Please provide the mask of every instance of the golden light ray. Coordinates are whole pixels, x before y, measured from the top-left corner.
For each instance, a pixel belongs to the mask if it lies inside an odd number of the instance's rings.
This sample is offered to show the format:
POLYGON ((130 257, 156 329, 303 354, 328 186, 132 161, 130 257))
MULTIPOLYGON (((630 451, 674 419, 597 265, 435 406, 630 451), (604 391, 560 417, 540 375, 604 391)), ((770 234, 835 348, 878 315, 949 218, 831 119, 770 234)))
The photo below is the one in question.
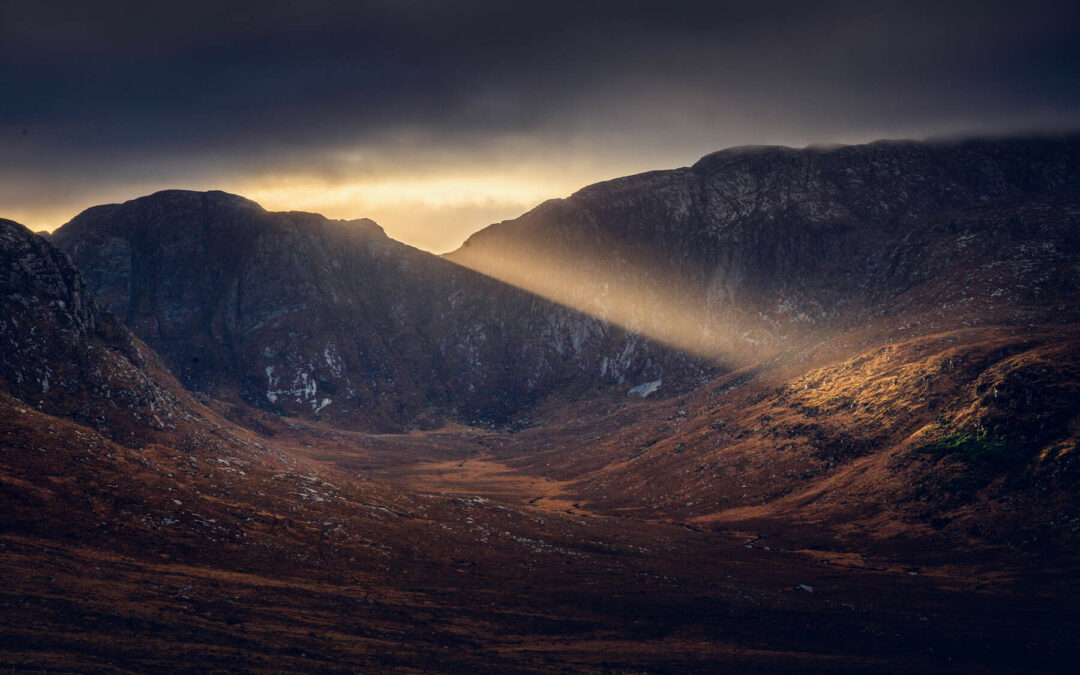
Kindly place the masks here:
POLYGON ((331 182, 306 176, 285 176, 236 186, 233 190, 259 203, 269 210, 301 210, 317 212, 332 218, 350 219, 364 217, 377 221, 392 238, 428 251, 443 252, 456 248, 472 233, 491 223, 515 217, 540 202, 567 192, 566 180, 552 180, 546 176, 506 175, 479 173, 453 172, 439 175, 403 175, 373 178, 361 178, 331 182))
POLYGON ((496 279, 708 361, 729 366, 761 357, 771 343, 760 322, 741 315, 733 308, 718 309, 701 280, 662 272, 658 267, 639 261, 590 260, 582 256, 557 257, 520 246, 510 248, 487 242, 478 247, 470 243, 446 257, 454 262, 496 279))

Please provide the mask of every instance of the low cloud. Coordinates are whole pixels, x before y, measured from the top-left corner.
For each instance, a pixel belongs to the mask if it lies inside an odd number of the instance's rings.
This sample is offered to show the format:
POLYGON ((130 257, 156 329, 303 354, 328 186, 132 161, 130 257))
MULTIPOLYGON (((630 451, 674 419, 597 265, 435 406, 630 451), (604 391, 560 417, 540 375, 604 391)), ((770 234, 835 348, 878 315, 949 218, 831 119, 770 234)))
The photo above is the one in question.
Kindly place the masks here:
POLYGON ((257 3, 155 3, 153 11, 133 11, 134 3, 5 3, 0 9, 0 91, 0 214, 37 227, 55 227, 87 206, 170 188, 241 190, 275 208, 308 208, 343 217, 373 217, 411 243, 436 249, 532 200, 565 194, 586 183, 637 171, 684 165, 725 146, 762 143, 858 142, 882 138, 1080 128, 1080 6, 1053 0, 875 3, 849 1, 725 3, 710 2, 576 3, 425 2, 302 3, 268 0, 257 3))

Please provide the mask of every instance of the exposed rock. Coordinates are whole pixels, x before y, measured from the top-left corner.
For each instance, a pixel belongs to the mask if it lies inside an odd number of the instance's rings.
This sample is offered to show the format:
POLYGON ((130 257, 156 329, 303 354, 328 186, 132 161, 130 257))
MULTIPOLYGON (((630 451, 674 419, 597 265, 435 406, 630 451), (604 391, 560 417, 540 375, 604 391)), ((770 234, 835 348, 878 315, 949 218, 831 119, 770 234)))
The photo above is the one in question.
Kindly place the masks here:
POLYGON ((335 221, 304 212, 272 213, 241 197, 219 192, 168 191, 122 204, 91 208, 55 233, 53 240, 68 251, 102 299, 138 335, 161 354, 187 387, 224 399, 236 398, 280 413, 327 419, 340 424, 395 431, 409 425, 431 426, 432 418, 449 417, 471 422, 503 422, 551 392, 581 392, 599 384, 656 378, 667 371, 697 373, 700 367, 682 355, 594 319, 391 240, 371 220, 335 221))
POLYGON ((1078 314, 1073 298, 1080 287, 1080 139, 1066 138, 923 143, 889 142, 829 148, 738 147, 708 155, 689 168, 646 173, 588 186, 566 199, 548 201, 521 217, 480 230, 447 258, 529 288, 551 289, 550 297, 590 312, 619 314, 618 293, 630 289, 632 300, 619 323, 694 351, 743 353, 828 329, 857 326, 880 314, 933 312, 947 322, 1017 320, 1078 314))
POLYGON ((889 142, 837 148, 739 148, 709 155, 690 168, 647 173, 589 186, 567 199, 549 201, 520 218, 488 227, 444 260, 390 240, 372 220, 335 221, 304 212, 272 213, 234 194, 167 191, 126 203, 88 209, 51 238, 71 255, 106 305, 161 355, 187 387, 227 400, 239 400, 280 413, 375 429, 429 428, 447 417, 470 423, 504 423, 551 394, 578 395, 595 387, 665 380, 664 395, 692 387, 716 364, 747 363, 809 338, 818 340, 878 321, 911 334, 978 324, 1076 320, 1080 273, 1080 141, 1070 138, 921 143, 889 142))
POLYGON ((0 219, 0 389, 31 406, 51 414, 67 417, 122 440, 148 429, 162 429, 174 423, 177 416, 183 414, 175 395, 155 382, 156 356, 135 340, 114 316, 99 306, 76 268, 62 252, 18 223, 0 219))

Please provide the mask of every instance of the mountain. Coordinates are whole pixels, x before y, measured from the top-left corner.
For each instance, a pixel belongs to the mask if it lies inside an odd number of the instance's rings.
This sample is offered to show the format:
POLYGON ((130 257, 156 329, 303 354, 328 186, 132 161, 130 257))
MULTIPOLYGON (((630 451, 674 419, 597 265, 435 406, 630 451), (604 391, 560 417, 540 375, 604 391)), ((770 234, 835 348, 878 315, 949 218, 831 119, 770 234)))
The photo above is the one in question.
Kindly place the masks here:
POLYGON ((143 436, 147 430, 174 427, 179 418, 191 417, 177 394, 183 390, 166 375, 156 356, 129 333, 114 316, 99 305, 76 268, 65 254, 15 221, 0 220, 0 389, 34 408, 56 416, 67 417, 125 442, 131 436, 143 436))
POLYGON ((1070 137, 932 142, 893 142, 826 148, 745 147, 716 152, 687 168, 646 173, 588 186, 568 198, 549 201, 517 219, 493 225, 473 235, 446 258, 483 272, 700 355, 760 354, 791 346, 802 338, 837 334, 881 319, 920 330, 968 323, 1076 320, 1080 245, 1080 139, 1070 137))
POLYGON ((1049 551, 1048 557, 1076 550, 1075 526, 1080 365, 1080 138, 1070 137, 885 143, 829 148, 742 147, 708 155, 692 166, 603 182, 478 232, 446 258, 693 353, 727 359, 732 367, 698 389, 644 412, 640 403, 550 410, 549 425, 525 431, 499 455, 520 470, 575 480, 581 508, 639 518, 664 517, 703 526, 769 533, 795 547, 808 545, 791 530, 810 522, 831 541, 856 537, 864 550, 875 546, 901 552, 912 540, 956 555, 965 542, 1049 551))
POLYGON ((707 376, 860 327, 914 335, 939 328, 1006 321, 1075 320, 1080 275, 1077 270, 1078 140, 1036 138, 932 143, 888 142, 833 148, 741 147, 708 155, 690 168, 653 172, 598 184, 479 232, 444 260, 393 241, 370 220, 338 221, 299 212, 272 213, 234 194, 167 191, 121 204, 90 208, 57 231, 51 240, 70 255, 106 306, 158 353, 186 387, 220 399, 350 427, 384 430, 437 426, 445 420, 501 424, 521 418, 550 395, 579 396, 597 386, 669 393, 688 390, 707 376))
POLYGON ((51 240, 70 255, 106 306, 161 356, 186 387, 224 400, 258 406, 275 413, 322 419, 341 425, 383 430, 436 426, 445 418, 474 423, 504 423, 550 393, 581 393, 597 386, 620 385, 623 390, 644 381, 692 376, 708 368, 661 345, 392 240, 371 220, 335 221, 305 212, 272 213, 241 197, 219 192, 166 191, 122 204, 90 208, 54 233, 51 240))

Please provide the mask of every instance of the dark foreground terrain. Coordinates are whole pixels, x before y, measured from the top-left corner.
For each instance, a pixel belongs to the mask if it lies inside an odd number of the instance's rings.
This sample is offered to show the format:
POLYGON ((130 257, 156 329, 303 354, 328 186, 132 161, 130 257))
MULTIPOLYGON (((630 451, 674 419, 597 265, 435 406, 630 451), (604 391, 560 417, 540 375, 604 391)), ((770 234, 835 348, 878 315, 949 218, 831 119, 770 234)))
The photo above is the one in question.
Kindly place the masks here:
POLYGON ((453 427, 404 435, 366 435, 297 421, 266 419, 267 435, 230 430, 230 423, 192 402, 217 435, 201 441, 122 446, 85 427, 39 413, 10 398, 1 404, 3 518, 0 664, 13 669, 83 672, 243 670, 538 672, 672 672, 760 670, 1031 672, 1069 670, 1078 626, 1075 485, 1076 391, 1053 388, 1077 368, 1075 334, 1018 339, 983 330, 921 338, 819 368, 776 366, 674 400, 590 399, 515 433, 453 427), (1000 391, 1007 381, 1038 397, 1017 435, 1049 416, 1069 420, 1045 436, 1046 450, 1015 457, 991 444, 956 440, 949 429, 967 416, 998 412, 979 390, 1000 391), (956 375, 925 389, 921 373, 949 361, 956 375), (875 445, 863 445, 858 429, 875 434, 875 445), (882 386, 892 394, 863 398, 882 386))

